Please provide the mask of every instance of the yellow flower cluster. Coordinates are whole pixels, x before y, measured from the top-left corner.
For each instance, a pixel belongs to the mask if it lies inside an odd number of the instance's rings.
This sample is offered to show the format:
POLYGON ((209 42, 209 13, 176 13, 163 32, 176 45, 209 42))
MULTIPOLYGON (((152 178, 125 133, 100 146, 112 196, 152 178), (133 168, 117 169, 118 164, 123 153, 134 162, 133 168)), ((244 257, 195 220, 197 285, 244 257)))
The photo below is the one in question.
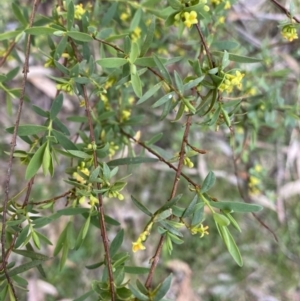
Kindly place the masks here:
POLYGON ((111 191, 108 193, 108 197, 112 198, 114 197, 119 199, 120 200, 124 200, 124 196, 118 191, 111 191))
POLYGON ((193 162, 189 159, 191 158, 185 157, 184 158, 183 164, 188 167, 191 168, 195 167, 194 166, 193 162))
POLYGON ((140 38, 141 34, 141 29, 140 27, 136 27, 131 34, 132 43, 133 42, 135 42, 140 38))
POLYGON ((200 234, 200 238, 201 238, 205 235, 207 235, 210 233, 207 231, 209 227, 207 226, 204 227, 203 224, 201 224, 190 228, 190 231, 192 235, 198 234, 198 233, 200 234))
POLYGON ((224 10, 225 9, 229 9, 231 8, 231 4, 230 1, 226 0, 211 0, 211 2, 212 4, 217 6, 218 5, 225 2, 224 10))
POLYGON ((260 194, 261 190, 261 178, 263 170, 262 166, 260 164, 256 164, 250 171, 251 175, 250 174, 248 185, 250 192, 251 195, 255 195, 260 194))
POLYGON ((185 26, 189 28, 194 24, 197 24, 198 22, 197 16, 197 12, 193 11, 189 12, 191 13, 187 12, 183 12, 185 13, 183 15, 185 20, 184 22, 185 26))
POLYGON ((82 15, 87 11, 82 7, 84 6, 80 3, 81 4, 75 5, 75 7, 74 18, 78 20, 81 20, 82 19, 82 15))
POLYGON ((153 223, 150 223, 147 227, 145 231, 140 234, 137 240, 137 241, 132 243, 132 251, 135 252, 139 251, 140 250, 145 250, 146 248, 143 244, 143 242, 145 242, 147 238, 150 234, 150 233, 153 223))
MULTIPOLYGON (((81 162, 80 166, 77 166, 77 170, 84 174, 88 176, 90 175, 90 171, 85 167, 85 162, 81 162)), ((77 180, 76 181, 82 184, 85 184, 87 182, 78 172, 74 172, 73 174, 73 178, 77 180)))
POLYGON ((109 147, 109 154, 110 158, 114 156, 116 152, 119 148, 119 147, 117 144, 116 146, 114 142, 110 142, 109 147))
POLYGON ((236 75, 228 74, 230 73, 225 74, 223 81, 219 87, 219 89, 222 93, 224 91, 228 93, 231 93, 234 87, 236 87, 241 90, 242 86, 241 82, 244 76, 240 71, 236 71, 235 74, 236 75))
POLYGON ((69 82, 67 83, 60 83, 56 85, 56 89, 59 90, 64 91, 70 95, 73 95, 73 88, 71 83, 69 82))
POLYGON ((296 39, 298 39, 298 36, 296 28, 293 24, 288 24, 283 27, 281 31, 281 35, 290 42, 296 39))

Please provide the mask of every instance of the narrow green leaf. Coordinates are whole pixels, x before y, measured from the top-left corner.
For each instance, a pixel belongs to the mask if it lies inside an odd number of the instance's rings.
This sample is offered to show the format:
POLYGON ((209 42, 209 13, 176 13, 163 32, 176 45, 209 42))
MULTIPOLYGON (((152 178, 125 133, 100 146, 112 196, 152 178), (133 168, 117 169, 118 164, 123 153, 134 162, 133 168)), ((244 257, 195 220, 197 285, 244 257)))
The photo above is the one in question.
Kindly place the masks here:
POLYGON ((153 17, 150 25, 147 32, 147 35, 141 49, 141 56, 143 57, 147 52, 151 45, 153 39, 155 28, 155 24, 156 20, 155 17, 153 17))
POLYGON ((243 213, 252 212, 257 212, 262 210, 263 208, 262 206, 255 204, 251 204, 240 202, 210 202, 211 206, 224 210, 228 210, 230 211, 243 213))
POLYGON ((214 173, 211 171, 210 171, 204 180, 202 185, 201 188, 201 193, 204 193, 208 191, 214 184, 216 179, 214 173))
POLYGON ((159 133, 155 135, 150 139, 148 141, 147 139, 146 143, 148 146, 152 145, 159 141, 163 136, 163 133, 159 133))
POLYGON ((86 33, 79 32, 75 31, 69 31, 65 33, 68 34, 66 35, 73 39, 81 42, 89 42, 93 41, 93 38, 89 35, 86 33))
POLYGON ((197 194, 196 194, 193 199, 185 210, 183 214, 182 213, 182 218, 184 218, 189 216, 193 213, 197 202, 199 198, 197 194))
POLYGON ((139 76, 138 73, 131 73, 131 82, 133 89, 135 93, 138 97, 142 97, 142 84, 139 76))
POLYGON ((29 270, 43 263, 46 260, 35 260, 21 265, 9 271, 8 270, 8 275, 11 277, 19 274, 29 270))
POLYGON ((114 2, 105 12, 101 21, 101 27, 105 27, 113 18, 117 10, 118 4, 118 2, 114 2))
POLYGON ((195 226, 199 224, 201 221, 202 223, 204 212, 204 203, 202 202, 197 204, 196 204, 192 218, 191 226, 195 226))
POLYGON ((24 16, 19 5, 16 4, 18 3, 13 2, 12 5, 12 9, 14 14, 16 18, 23 26, 23 27, 27 27, 28 23, 28 21, 24 16))
POLYGON ((142 103, 149 99, 152 96, 160 89, 163 83, 164 82, 160 82, 150 88, 142 97, 138 100, 137 105, 142 103))
POLYGON ((66 151, 72 150, 76 150, 78 149, 76 145, 70 140, 66 137, 66 135, 58 131, 54 130, 52 130, 52 134, 55 136, 58 141, 59 145, 63 147, 66 151))
POLYGON ((141 19, 142 13, 142 9, 139 8, 135 13, 131 21, 130 27, 129 30, 131 32, 135 30, 139 25, 141 19))
POLYGON ((129 57, 130 61, 130 63, 134 64, 135 61, 139 55, 139 51, 140 52, 138 44, 135 42, 133 42, 131 46, 131 49, 129 57))
POLYGON ((166 294, 170 288, 172 279, 172 274, 170 274, 158 287, 158 288, 153 299, 153 301, 160 301, 166 294))
POLYGON ((64 243, 63 245, 61 258, 60 261, 59 270, 61 271, 65 265, 67 258, 69 250, 69 247, 67 243, 64 243))
POLYGON ((239 43, 235 42, 237 41, 231 41, 227 40, 225 41, 215 41, 211 44, 211 48, 215 48, 222 51, 225 50, 227 50, 228 51, 236 48, 239 47, 239 43))
POLYGON ((62 107, 63 103, 63 95, 61 92, 54 100, 52 103, 50 111, 50 117, 53 121, 57 115, 60 111, 62 107))
POLYGON ((141 274, 145 274, 149 273, 150 269, 148 268, 143 267, 129 266, 125 266, 124 269, 125 273, 131 274, 135 274, 139 275, 141 274))
POLYGON ((51 258, 43 254, 37 253, 33 251, 23 250, 13 249, 13 252, 22 256, 30 258, 34 260, 42 260, 44 261, 49 259, 51 258))
POLYGON ((43 156, 42 168, 43 170, 44 175, 46 175, 49 169, 52 159, 50 151, 49 142, 48 140, 46 143, 46 145, 45 150, 43 156))
POLYGON ((164 78, 166 82, 170 83, 171 85, 172 83, 171 78, 169 73, 168 71, 161 60, 160 60, 158 56, 154 55, 154 58, 153 56, 156 66, 158 67, 159 71, 164 78))
POLYGON ((213 217, 216 223, 218 223, 218 225, 223 226, 228 226, 230 223, 229 219, 223 215, 218 213, 213 213, 213 217))
POLYGON ((159 222, 162 226, 164 228, 174 235, 179 237, 183 237, 182 233, 171 224, 169 220, 164 220, 159 222))
POLYGON ((129 288, 134 296, 137 298, 139 299, 137 300, 144 301, 149 301, 149 298, 141 292, 134 287, 133 285, 129 284, 129 288))
POLYGON ((82 239, 83 241, 86 236, 90 225, 91 216, 89 215, 84 225, 82 233, 82 239))
POLYGON ((183 92, 184 88, 183 83, 181 78, 177 72, 175 69, 174 74, 176 86, 178 90, 180 93, 181 95, 183 92))
POLYGON ((24 31, 22 30, 14 30, 16 31, 11 31, 5 32, 0 34, 0 41, 8 40, 17 36, 24 31))
POLYGON ((191 80, 185 84, 184 83, 183 90, 184 91, 189 90, 197 86, 198 86, 198 84, 202 82, 205 76, 201 76, 196 79, 192 80, 191 80))
MULTIPOLYGON (((26 125, 20 125, 18 128, 18 132, 17 132, 19 136, 26 136, 39 134, 39 133, 47 131, 49 129, 45 126, 34 125, 28 124, 24 124, 26 125)), ((6 129, 6 131, 9 133, 13 133, 14 131, 14 127, 11 127, 6 129)))
POLYGON ((76 150, 67 150, 69 154, 70 153, 72 156, 77 157, 83 159, 87 159, 91 158, 92 155, 90 154, 88 154, 82 151, 76 150))
POLYGON ((65 228, 61 233, 57 241, 57 243, 53 253, 55 257, 58 253, 59 253, 65 244, 67 244, 67 242, 66 237, 69 225, 69 223, 68 223, 65 228))
POLYGON ((58 61, 61 57, 62 53, 64 52, 67 45, 68 40, 68 36, 64 36, 60 41, 57 46, 55 50, 54 58, 58 61))
POLYGON ((158 159, 146 157, 128 157, 126 158, 122 158, 110 161, 107 164, 110 166, 130 165, 134 164, 149 163, 153 163, 158 162, 158 159))
POLYGON ((128 60, 123 58, 106 58, 98 60, 95 62, 101 66, 101 67, 106 68, 118 68, 122 66, 127 63, 128 63, 128 60))
POLYGON ((88 208, 83 208, 79 207, 73 208, 72 207, 63 209, 57 211, 57 214, 59 214, 59 216, 70 216, 77 215, 89 212, 91 210, 88 208))
MULTIPOLYGON (((240 63, 257 63, 262 62, 262 59, 255 58, 251 57, 243 56, 230 53, 229 54, 229 60, 232 61, 240 63)), ((217 51, 215 51, 211 53, 213 54, 222 57, 223 57, 223 52, 217 51)))
POLYGON ((21 230, 20 234, 19 234, 14 247, 17 248, 19 248, 23 243, 27 237, 28 235, 30 225, 29 224, 27 225, 21 230))
POLYGON ((172 210, 168 209, 156 215, 154 219, 154 222, 157 222, 162 221, 166 219, 170 216, 172 215, 172 210))
POLYGON ((24 31, 28 34, 35 35, 42 35, 44 36, 53 34, 57 29, 45 26, 34 26, 32 27, 28 28, 24 31))
POLYGON ((160 106, 171 100, 172 100, 174 93, 175 92, 171 92, 163 96, 154 103, 151 107, 155 108, 160 106))
POLYGON ((226 212, 226 209, 224 212, 222 209, 222 211, 225 215, 230 221, 234 228, 240 232, 242 232, 240 227, 239 226, 237 222, 230 213, 226 212))
POLYGON ((131 198, 135 206, 144 213, 149 216, 152 217, 152 213, 142 204, 131 195, 131 198))
POLYGON ((42 164, 45 150, 46 148, 46 144, 48 143, 44 143, 36 152, 31 159, 28 165, 26 170, 25 177, 26 180, 30 180, 38 171, 42 164))
POLYGON ((122 228, 117 234, 113 240, 110 245, 110 251, 109 249, 110 255, 112 258, 117 252, 120 248, 123 242, 124 236, 124 231, 122 228))
POLYGON ((33 240, 35 245, 39 250, 40 248, 41 244, 40 246, 40 240, 38 236, 35 232, 36 231, 32 231, 31 234, 33 240))
POLYGON ((69 3, 67 9, 67 30, 70 31, 72 27, 74 20, 74 5, 73 1, 69 1, 69 3))

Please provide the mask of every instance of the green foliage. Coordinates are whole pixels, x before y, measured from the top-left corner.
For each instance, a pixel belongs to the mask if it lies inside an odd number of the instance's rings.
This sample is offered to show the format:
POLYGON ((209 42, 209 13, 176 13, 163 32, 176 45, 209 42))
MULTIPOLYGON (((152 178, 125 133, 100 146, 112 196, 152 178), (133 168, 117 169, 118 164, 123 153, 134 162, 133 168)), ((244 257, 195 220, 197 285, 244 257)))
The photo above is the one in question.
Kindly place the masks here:
MULTIPOLYGON (((89 271, 97 271, 83 293, 67 296, 75 300, 132 300, 153 301, 166 300, 172 281, 172 274, 161 280, 155 273, 162 249, 172 255, 178 246, 189 242, 189 234, 198 236, 194 240, 210 241, 208 229, 213 229, 235 263, 242 267, 243 261, 238 245, 243 244, 242 225, 234 213, 252 213, 255 217, 264 207, 251 203, 254 196, 264 190, 262 179, 266 176, 260 164, 254 164, 250 153, 256 150, 259 137, 265 127, 275 136, 285 127, 292 131, 299 118, 299 106, 285 99, 281 92, 290 70, 278 70, 270 68, 270 54, 266 46, 258 56, 253 45, 242 45, 237 39, 229 38, 224 30, 224 21, 231 1, 178 0, 174 1, 95 1, 94 5, 67 0, 44 4, 51 7, 52 15, 36 14, 36 6, 26 7, 15 1, 11 2, 12 18, 18 25, 12 30, 5 29, 0 35, 2 57, 0 64, 6 67, 0 77, 0 88, 12 126, 7 126, 5 134, 11 136, 10 151, 5 151, 8 168, 1 212, 2 250, 0 274, 0 300, 15 300, 28 285, 26 279, 27 271, 37 269, 42 277, 46 277, 45 268, 49 260, 58 261, 54 264, 61 274, 67 271, 69 258, 78 256, 89 271), (202 172, 200 165, 195 168, 196 158, 207 152, 198 148, 197 134, 214 130, 230 136, 233 169, 238 177, 240 164, 245 167, 244 187, 239 178, 237 185, 241 194, 237 202, 233 187, 224 192, 214 171, 202 172), (50 70, 48 78, 52 84, 53 99, 46 107, 34 101, 27 88, 30 59, 50 70), (174 173, 174 179, 162 184, 154 177, 151 182, 158 194, 152 193, 150 202, 145 202, 140 194, 139 188, 146 189, 145 172, 153 172, 152 167, 164 165, 174 173), (138 237, 135 241, 122 219, 112 209, 121 208, 125 220, 126 205, 141 214, 144 226, 138 225, 138 237), (147 267, 135 262, 135 252, 145 250, 150 239, 160 242, 147 267), (46 179, 51 179, 53 187, 64 187, 64 192, 48 190, 46 198, 43 194, 34 195, 33 189, 40 180, 46 183, 46 179), (13 198, 9 193, 13 165, 17 168, 25 188, 17 187, 13 198), (88 257, 76 255, 87 248, 92 232, 94 236, 91 248, 97 255, 92 264, 88 264, 88 257), (54 241, 44 233, 58 222, 62 224, 54 241), (18 51, 25 48, 24 73, 20 76, 21 59, 18 51), (24 107, 30 111, 30 122, 23 122, 24 107), (57 205, 61 199, 66 199, 64 210, 57 205), (128 249, 128 238, 132 240, 132 254, 128 249), (66 107, 69 102, 75 109, 73 113, 66 107), (50 255, 45 247, 53 245, 50 255), (132 181, 139 191, 133 191, 132 181), (271 79, 276 82, 270 89, 271 79)), ((280 25, 282 36, 289 41, 297 39, 298 20, 291 5, 290 11, 283 9, 289 21, 280 25)), ((209 159, 212 167, 217 159, 217 145, 205 146, 216 156, 209 159)))

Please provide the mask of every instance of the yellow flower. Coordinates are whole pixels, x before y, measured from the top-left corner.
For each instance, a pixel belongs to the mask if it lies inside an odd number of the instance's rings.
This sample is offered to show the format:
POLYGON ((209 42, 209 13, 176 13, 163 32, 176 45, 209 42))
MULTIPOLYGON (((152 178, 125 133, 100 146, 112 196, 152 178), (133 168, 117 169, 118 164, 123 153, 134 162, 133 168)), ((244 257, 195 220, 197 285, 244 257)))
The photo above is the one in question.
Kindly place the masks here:
POLYGON ((184 14, 184 18, 185 18, 184 24, 189 28, 194 24, 197 24, 198 23, 197 16, 197 12, 193 11, 192 10, 189 14, 189 12, 185 12, 184 14))
POLYGON ((130 16, 129 14, 124 12, 124 14, 123 12, 120 16, 120 18, 122 21, 126 21, 130 16))
POLYGON ((240 71, 236 71, 235 75, 229 74, 230 73, 225 74, 223 81, 219 87, 219 89, 221 92, 226 91, 227 93, 231 93, 232 92, 234 87, 236 87, 241 90, 242 86, 241 82, 244 76, 240 71))
POLYGON ((84 9, 82 4, 77 4, 79 5, 75 5, 75 9, 74 16, 75 19, 80 20, 82 19, 82 15, 87 11, 84 9))
POLYGON ((210 233, 207 231, 209 227, 207 226, 204 227, 203 224, 200 224, 200 226, 198 225, 199 226, 195 226, 191 228, 190 227, 191 234, 194 235, 198 233, 200 233, 200 238, 202 238, 205 234, 207 235, 210 233))
POLYGON ((142 243, 142 242, 139 238, 137 241, 132 243, 132 251, 135 252, 139 251, 140 250, 145 250, 146 248, 142 243))
POLYGON ((292 41, 299 38, 298 37, 298 36, 296 28, 293 24, 289 24, 287 25, 286 25, 282 28, 281 33, 283 37, 284 38, 291 42, 292 41))
POLYGON ((262 170, 262 166, 260 164, 256 164, 254 168, 255 172, 260 173, 262 170))
POLYGON ((231 7, 231 5, 229 1, 226 1, 224 9, 230 9, 231 7))
POLYGON ((141 29, 140 27, 136 27, 133 31, 131 35, 131 38, 133 42, 136 42, 140 37, 141 33, 141 29))

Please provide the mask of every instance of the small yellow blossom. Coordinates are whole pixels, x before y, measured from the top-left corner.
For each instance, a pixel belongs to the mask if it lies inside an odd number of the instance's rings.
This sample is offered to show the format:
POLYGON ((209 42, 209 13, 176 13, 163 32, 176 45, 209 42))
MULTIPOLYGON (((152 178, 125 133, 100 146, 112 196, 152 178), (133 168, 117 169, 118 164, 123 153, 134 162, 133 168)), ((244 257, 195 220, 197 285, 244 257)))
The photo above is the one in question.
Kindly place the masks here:
POLYGON ((140 250, 145 250, 146 248, 142 243, 142 242, 139 238, 137 241, 132 243, 132 251, 135 252, 139 251, 140 250))
POLYGON ((189 159, 191 158, 185 157, 183 163, 184 165, 190 167, 188 168, 193 168, 194 166, 193 162, 189 159))
POLYGON ((254 167, 255 172, 260 173, 262 170, 262 166, 260 164, 256 164, 254 167))
POLYGON ((224 8, 225 9, 230 9, 231 7, 230 1, 226 1, 224 8))
POLYGON ((141 29, 140 27, 136 27, 133 31, 131 35, 131 38, 133 42, 135 42, 140 38, 141 34, 141 29))
POLYGON ((298 39, 298 36, 296 28, 293 24, 288 24, 283 27, 281 31, 282 36, 290 42, 296 39, 298 39))
MULTIPOLYGON (((85 163, 83 161, 80 166, 77 166, 77 170, 84 174, 88 176, 90 175, 90 171, 85 167, 85 163)), ((77 182, 82 183, 80 184, 85 184, 87 182, 78 172, 74 172, 73 174, 73 178, 75 178, 77 182)))
POLYGON ((221 92, 226 91, 224 92, 230 93, 232 92, 234 87, 236 87, 239 89, 243 88, 242 87, 242 83, 241 82, 244 76, 240 71, 236 71, 235 74, 236 75, 228 74, 230 73, 225 74, 223 81, 219 87, 219 89, 221 92))
POLYGON ((221 24, 224 24, 225 22, 225 18, 226 17, 222 16, 218 18, 218 22, 221 24))
POLYGON ((249 181, 249 187, 253 187, 256 186, 260 183, 260 179, 254 176, 250 176, 249 181))
POLYGON ((124 12, 120 15, 120 19, 123 21, 126 21, 130 16, 128 13, 124 12))
POLYGON ((121 121, 125 121, 128 120, 131 114, 131 111, 129 110, 123 110, 121 114, 121 121))
POLYGON ((116 152, 119 148, 119 147, 117 144, 116 146, 114 142, 110 142, 109 149, 109 154, 110 158, 114 156, 116 152))
POLYGON ((74 16, 75 19, 80 20, 82 19, 82 15, 87 11, 84 9, 82 4, 77 4, 79 5, 75 5, 75 9, 74 16))
POLYGON ((201 238, 205 235, 209 235, 209 232, 207 231, 209 227, 207 226, 204 227, 203 224, 202 224, 195 226, 191 228, 190 229, 191 234, 194 235, 198 233, 200 234, 200 238, 201 238))
POLYGON ((184 14, 184 18, 185 18, 184 24, 189 28, 194 24, 197 24, 198 23, 197 16, 197 12, 193 11, 192 10, 189 14, 189 12, 185 12, 184 14))

